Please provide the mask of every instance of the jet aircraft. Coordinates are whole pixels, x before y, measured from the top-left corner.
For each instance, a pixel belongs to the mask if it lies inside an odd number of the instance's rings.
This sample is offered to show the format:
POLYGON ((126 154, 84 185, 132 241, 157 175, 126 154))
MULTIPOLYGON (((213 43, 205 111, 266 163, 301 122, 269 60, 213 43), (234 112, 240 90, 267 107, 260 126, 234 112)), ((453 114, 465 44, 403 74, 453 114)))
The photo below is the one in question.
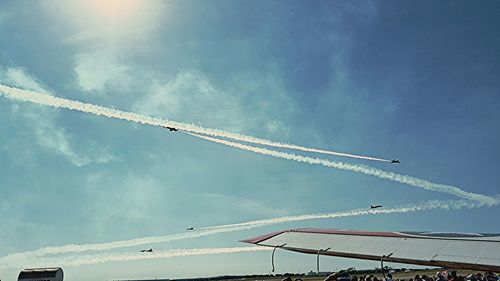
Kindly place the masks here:
POLYGON ((194 229, 194 227, 190 227, 185 230, 189 231, 193 231, 194 229))
POLYGON ((163 126, 164 128, 169 130, 172 131, 178 131, 178 129, 174 127, 163 126))
POLYGON ((376 206, 372 205, 371 204, 370 209, 374 209, 384 207, 381 205, 374 205, 376 206))
POLYGON ((149 249, 144 249, 139 252, 153 252, 153 249, 151 248, 149 249))
POLYGON ((400 163, 400 161, 396 159, 394 159, 390 162, 393 163, 400 163))

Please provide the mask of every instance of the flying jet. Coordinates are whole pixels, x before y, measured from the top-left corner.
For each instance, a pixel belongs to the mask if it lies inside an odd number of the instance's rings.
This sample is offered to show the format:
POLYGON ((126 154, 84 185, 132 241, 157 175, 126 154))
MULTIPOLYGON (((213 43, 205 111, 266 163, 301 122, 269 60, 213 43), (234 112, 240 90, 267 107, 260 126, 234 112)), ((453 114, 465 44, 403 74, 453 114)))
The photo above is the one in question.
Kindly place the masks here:
POLYGON ((178 129, 174 127, 163 126, 164 128, 169 130, 172 131, 178 131, 178 129))
POLYGON ((374 209, 384 207, 381 205, 374 205, 376 206, 372 205, 371 204, 370 209, 374 209))
POLYGON ((400 163, 400 161, 396 159, 394 159, 390 162, 393 163, 400 163))
POLYGON ((149 249, 144 249, 139 252, 153 252, 153 249, 151 248, 149 249))
POLYGON ((194 229, 194 227, 190 227, 185 230, 189 231, 193 231, 194 229))

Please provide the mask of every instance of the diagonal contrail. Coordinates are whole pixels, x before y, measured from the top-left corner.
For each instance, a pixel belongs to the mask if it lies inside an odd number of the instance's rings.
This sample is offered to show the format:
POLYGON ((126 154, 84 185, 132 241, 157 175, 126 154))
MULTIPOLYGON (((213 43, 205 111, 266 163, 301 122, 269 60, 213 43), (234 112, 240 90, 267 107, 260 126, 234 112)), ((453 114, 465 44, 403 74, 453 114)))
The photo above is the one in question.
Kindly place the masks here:
MULTIPOLYGON (((46 94, 23 90, 7 86, 0 84, 0 93, 8 97, 16 99, 59 108, 65 108, 113 118, 121 119, 148 125, 174 127, 194 136, 233 147, 258 153, 291 160, 313 164, 317 164, 333 168, 352 171, 419 187, 429 190, 445 192, 467 199, 479 201, 489 204, 493 204, 495 200, 487 196, 464 191, 454 186, 433 183, 428 181, 367 166, 350 164, 341 162, 335 162, 316 158, 301 156, 289 153, 280 152, 215 138, 199 134, 203 134, 228 138, 259 144, 268 145, 285 148, 295 148, 299 146, 272 142, 270 141, 223 131, 204 128, 190 124, 180 123, 134 113, 122 111, 92 104, 56 97, 46 94)), ((300 147, 307 150, 310 148, 300 147)))
POLYGON ((464 191, 457 187, 449 185, 433 183, 429 181, 406 175, 403 175, 364 165, 358 165, 341 162, 332 161, 304 156, 257 147, 229 141, 189 132, 183 132, 185 133, 202 139, 232 147, 265 155, 316 165, 320 165, 332 168, 351 171, 397 182, 429 190, 451 194, 465 199, 477 201, 487 205, 492 205, 497 204, 498 200, 494 198, 485 195, 464 191))
POLYGON ((191 232, 187 232, 168 235, 147 237, 103 243, 89 244, 71 244, 60 246, 46 247, 31 251, 10 254, 0 258, 0 268, 15 266, 22 264, 25 260, 69 253, 81 253, 91 251, 102 251, 152 244, 169 242, 218 234, 238 231, 256 228, 288 222, 351 217, 372 215, 396 214, 440 209, 447 210, 453 210, 465 208, 477 208, 485 206, 484 204, 466 200, 449 200, 447 201, 435 200, 418 203, 409 204, 387 209, 356 209, 352 210, 328 213, 323 213, 289 216, 266 219, 256 220, 246 222, 222 225, 203 227, 191 232))
POLYGON ((353 158, 377 161, 390 162, 390 160, 374 157, 351 154, 306 147, 292 144, 277 142, 245 135, 238 134, 221 130, 206 128, 192 124, 182 123, 154 117, 128 112, 88 103, 52 96, 47 94, 24 90, 0 84, 0 94, 13 99, 59 108, 63 108, 80 111, 110 118, 115 118, 153 126, 172 127, 183 131, 197 133, 226 138, 273 147, 290 149, 316 153, 326 154, 353 158))
POLYGON ((167 120, 109 108, 105 107, 14 88, 0 84, 0 94, 10 98, 59 108, 63 108, 85 112, 110 118, 115 118, 148 125, 175 127, 193 136, 240 149, 271 156, 305 163, 321 165, 333 168, 352 171, 419 187, 429 190, 444 192, 477 202, 463 200, 457 201, 451 205, 438 201, 434 201, 392 209, 376 210, 356 210, 326 214, 317 214, 285 217, 219 226, 207 227, 193 233, 185 233, 154 237, 150 237, 106 243, 81 245, 68 245, 57 247, 48 247, 29 252, 8 255, 0 259, 0 267, 31 257, 36 257, 62 253, 74 252, 99 251, 155 243, 166 242, 246 229, 285 222, 316 219, 332 218, 378 214, 403 213, 435 209, 471 208, 485 206, 492 206, 499 203, 498 199, 479 194, 464 191, 454 186, 433 183, 425 180, 382 170, 367 166, 357 165, 291 154, 210 137, 214 136, 228 138, 240 141, 282 148, 293 149, 310 152, 314 152, 372 160, 383 161, 390 161, 385 159, 340 153, 275 142, 228 132, 200 127, 195 125, 175 122, 167 120))
MULTIPOLYGON (((157 251, 149 253, 132 252, 112 253, 107 253, 84 255, 76 255, 49 257, 34 257, 22 261, 22 265, 30 267, 50 267, 56 264, 63 267, 78 266, 105 263, 109 262, 160 259, 191 256, 212 255, 228 254, 249 252, 268 251, 272 249, 266 247, 250 246, 245 247, 234 247, 212 248, 175 249, 171 250, 157 251)), ((11 264, 4 267, 5 268, 18 267, 20 264, 11 264)))

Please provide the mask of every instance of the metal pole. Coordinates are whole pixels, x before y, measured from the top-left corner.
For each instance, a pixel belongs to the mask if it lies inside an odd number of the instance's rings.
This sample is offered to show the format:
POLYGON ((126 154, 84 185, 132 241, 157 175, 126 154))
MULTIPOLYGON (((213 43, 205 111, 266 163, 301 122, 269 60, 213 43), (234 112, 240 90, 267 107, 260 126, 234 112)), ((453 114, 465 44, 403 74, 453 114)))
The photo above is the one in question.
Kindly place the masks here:
POLYGON ((384 255, 382 255, 381 260, 381 268, 383 275, 384 281, 385 281, 386 276, 385 276, 383 264, 384 255))
POLYGON ((317 255, 317 272, 319 275, 319 269, 320 271, 319 266, 319 257, 321 250, 322 249, 319 249, 317 255))
POLYGON ((272 253, 272 272, 275 272, 274 258, 276 249, 279 248, 283 247, 287 244, 286 243, 284 244, 275 246, 272 253))
POLYGON ((317 259, 317 272, 319 275, 320 270, 319 259, 320 253, 323 251, 327 251, 331 249, 330 247, 326 249, 320 249, 318 250, 317 259))
POLYGON ((386 277, 383 264, 383 261, 385 257, 389 257, 393 255, 393 253, 390 253, 390 254, 386 256, 387 255, 382 255, 381 258, 381 268, 383 275, 384 281, 385 281, 386 277))

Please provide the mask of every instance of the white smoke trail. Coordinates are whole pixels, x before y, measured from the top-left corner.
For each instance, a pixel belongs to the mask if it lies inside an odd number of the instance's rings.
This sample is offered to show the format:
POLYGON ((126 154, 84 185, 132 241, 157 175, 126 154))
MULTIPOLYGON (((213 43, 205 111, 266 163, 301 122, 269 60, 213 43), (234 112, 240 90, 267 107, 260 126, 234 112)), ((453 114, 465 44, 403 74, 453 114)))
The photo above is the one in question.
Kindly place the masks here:
POLYGON ((169 127, 173 127, 183 131, 198 133, 252 143, 269 146, 303 151, 317 153, 377 161, 390 162, 390 160, 379 158, 338 152, 312 148, 291 144, 276 142, 264 139, 229 132, 225 131, 201 127, 191 124, 181 123, 155 117, 147 116, 135 113, 122 111, 92 104, 57 97, 42 93, 24 90, 0 84, 0 93, 9 98, 54 107, 80 111, 110 118, 120 119, 147 125, 169 127))
MULTIPOLYGON (((484 206, 487 204, 466 200, 432 200, 414 204, 409 204, 397 207, 384 209, 358 209, 347 211, 332 213, 323 213, 303 215, 291 216, 257 220, 247 222, 223 225, 200 228, 200 230, 229 229, 232 231, 241 230, 270 225, 288 222, 323 219, 338 218, 353 217, 369 215, 396 214, 433 210, 439 209, 448 210, 458 210, 464 208, 470 209, 475 208, 479 208, 484 206)), ((489 207, 500 204, 500 199, 495 205, 487 205, 489 207)))
MULTIPOLYGON (((486 205, 490 206, 498 204, 499 200, 484 195, 467 192, 453 186, 433 183, 428 181, 404 175, 394 173, 366 166, 349 164, 302 156, 242 144, 201 135, 196 133, 233 139, 241 141, 283 148, 295 149, 305 151, 331 154, 371 160, 388 161, 383 159, 339 153, 274 142, 270 141, 223 131, 204 128, 190 124, 179 123, 162 119, 113 109, 100 106, 51 96, 44 94, 22 90, 6 86, 0 84, 0 93, 7 97, 49 106, 74 110, 155 126, 166 126, 178 128, 188 134, 214 142, 253 152, 305 163, 322 165, 328 167, 357 172, 430 190, 447 193, 478 202, 476 203, 463 200, 458 202, 454 206, 473 208, 486 205)), ((140 245, 165 242, 245 229, 285 222, 314 219, 356 216, 371 214, 379 214, 402 213, 440 208, 444 209, 457 208, 438 201, 433 201, 425 204, 381 210, 356 210, 338 213, 295 216, 264 220, 221 226, 208 227, 194 233, 186 233, 155 237, 151 237, 97 244, 79 245, 68 245, 57 247, 48 247, 29 252, 8 255, 0 259, 0 266, 6 262, 20 259, 31 256, 41 256, 62 253, 73 252, 96 251, 140 245)))
MULTIPOLYGON (((63 267, 87 265, 121 261, 129 261, 155 259, 207 255, 214 255, 238 253, 265 251, 273 250, 267 247, 251 246, 245 247, 208 248, 182 249, 169 250, 161 251, 157 251, 149 253, 132 252, 114 253, 95 254, 89 255, 74 255, 58 257, 38 257, 27 260, 23 260, 23 264, 29 267, 47 267, 56 264, 63 267)), ((4 268, 19 267, 19 264, 10 264, 5 266, 4 268)))
POLYGON ((69 253, 78 253, 90 251, 100 251, 145 245, 149 244, 162 243, 205 236, 244 230, 288 222, 351 217, 370 215, 376 215, 405 213, 438 209, 449 210, 453 210, 465 208, 477 208, 485 206, 485 204, 466 200, 449 200, 445 201, 435 200, 415 204, 411 204, 385 209, 358 209, 338 212, 301 215, 280 217, 274 218, 257 220, 240 223, 213 226, 200 228, 193 232, 189 232, 160 236, 147 237, 103 243, 89 244, 71 244, 60 246, 40 248, 36 250, 10 254, 0 258, 0 268, 15 265, 17 266, 25 260, 53 255, 57 255, 69 253))
MULTIPOLYGON (((52 250, 52 254, 63 254, 71 252, 79 252, 87 250, 106 250, 140 245, 145 244, 157 243, 189 238, 225 232, 229 232, 259 227, 286 222, 317 219, 336 218, 367 215, 404 213, 437 209, 454 210, 465 208, 476 208, 484 206, 482 203, 465 200, 451 200, 445 201, 434 200, 416 204, 409 204, 405 206, 388 209, 360 209, 342 212, 332 213, 303 215, 283 217, 251 221, 242 223, 231 224, 200 228, 203 232, 199 235, 171 235, 160 237, 150 237, 106 243, 90 245, 70 245, 59 247, 59 251, 64 247, 77 247, 72 249, 68 248, 58 252, 52 250)), ((224 254, 261 251, 269 251, 273 248, 252 246, 250 247, 210 248, 190 249, 179 249, 163 251, 157 251, 150 253, 131 252, 119 253, 111 253, 84 255, 75 255, 52 257, 46 257, 47 253, 34 255, 26 255, 21 259, 0 260, 0 268, 10 268, 19 267, 23 264, 33 267, 44 267, 55 264, 66 267, 96 264, 109 262, 169 258, 191 256, 224 254)))
MULTIPOLYGON (((483 195, 467 192, 453 186, 433 183, 420 179, 404 175, 402 175, 366 166, 349 164, 341 162, 334 162, 326 160, 270 150, 200 135, 196 133, 229 138, 259 144, 277 147, 286 148, 325 153, 326 151, 313 149, 289 144, 278 143, 256 138, 218 130, 209 129, 189 124, 180 123, 134 113, 117 110, 87 103, 60 98, 41 93, 23 90, 7 86, 0 84, 0 93, 11 98, 59 108, 64 108, 81 111, 93 114, 135 122, 155 126, 165 126, 174 127, 194 136, 233 147, 258 153, 291 160, 313 164, 317 164, 334 168, 362 173, 423 188, 429 190, 439 191, 444 192, 468 199, 484 202, 488 204, 494 203, 491 198, 483 195)), ((387 160, 367 157, 365 159, 386 161, 387 160)), ((334 154, 337 152, 330 152, 334 154)))
POLYGON ((162 236, 155 236, 117 241, 104 243, 86 244, 69 244, 61 246, 53 246, 45 247, 32 251, 25 251, 27 252, 9 254, 3 257, 0 257, 0 268, 5 264, 11 264, 17 262, 21 262, 24 260, 34 257, 41 257, 51 255, 57 255, 67 253, 78 253, 90 251, 101 251, 129 247, 151 244, 157 243, 168 242, 199 237, 225 232, 220 230, 204 230, 206 231, 201 231, 180 233, 162 236))
POLYGON ((465 199, 477 201, 489 205, 497 204, 498 200, 494 198, 485 195, 464 191, 457 187, 449 185, 433 183, 422 179, 387 171, 364 165, 358 165, 341 162, 309 157, 257 147, 229 141, 189 132, 185 132, 183 133, 213 142, 240 149, 274 157, 317 165, 321 165, 332 168, 351 171, 397 182, 413 186, 422 188, 426 190, 436 191, 451 194, 465 199))

